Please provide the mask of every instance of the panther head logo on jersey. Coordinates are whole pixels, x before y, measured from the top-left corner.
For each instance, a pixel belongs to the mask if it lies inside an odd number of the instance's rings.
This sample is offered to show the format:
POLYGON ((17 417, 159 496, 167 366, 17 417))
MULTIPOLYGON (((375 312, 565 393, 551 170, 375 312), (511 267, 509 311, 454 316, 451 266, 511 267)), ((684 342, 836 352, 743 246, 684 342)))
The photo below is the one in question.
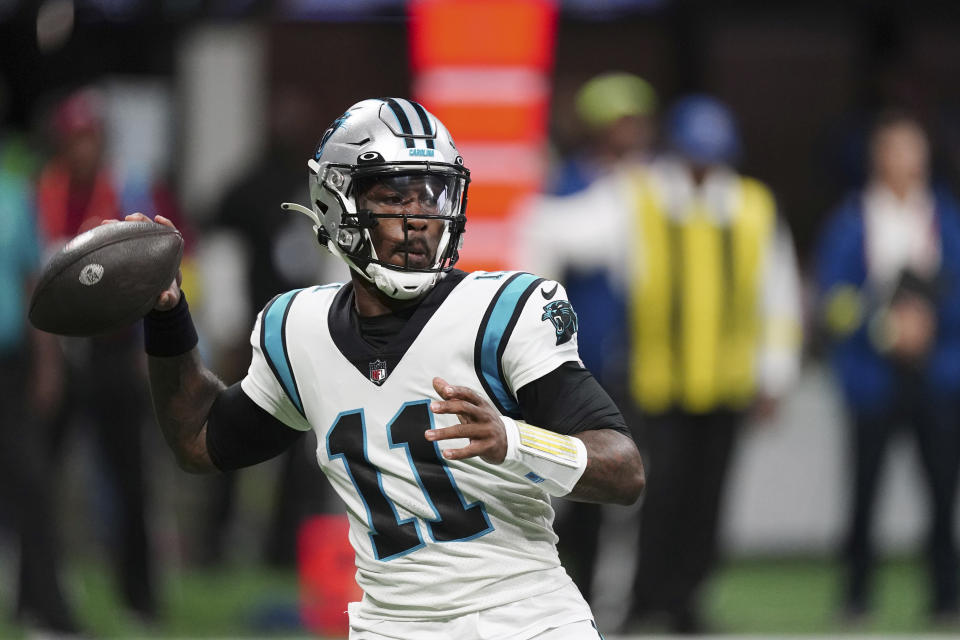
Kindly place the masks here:
POLYGON ((544 313, 540 319, 544 321, 548 320, 553 324, 556 334, 556 344, 559 345, 568 342, 578 330, 578 320, 577 315, 568 300, 558 300, 549 303, 543 307, 544 313))

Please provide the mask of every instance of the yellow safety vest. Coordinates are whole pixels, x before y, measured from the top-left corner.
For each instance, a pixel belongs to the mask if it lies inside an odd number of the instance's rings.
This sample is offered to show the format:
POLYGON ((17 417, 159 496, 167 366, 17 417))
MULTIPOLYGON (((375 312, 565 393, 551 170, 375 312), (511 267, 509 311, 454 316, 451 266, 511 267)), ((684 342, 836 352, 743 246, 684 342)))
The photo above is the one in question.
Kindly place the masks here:
POLYGON ((634 240, 639 248, 634 261, 629 304, 632 343, 630 385, 633 396, 643 410, 656 414, 675 407, 694 413, 705 413, 722 407, 745 408, 755 395, 755 358, 762 338, 763 322, 759 296, 761 271, 775 225, 775 205, 770 191, 756 180, 737 177, 738 205, 727 224, 718 224, 699 203, 688 214, 675 219, 668 216, 654 184, 645 175, 631 181, 637 210, 634 219, 634 240))

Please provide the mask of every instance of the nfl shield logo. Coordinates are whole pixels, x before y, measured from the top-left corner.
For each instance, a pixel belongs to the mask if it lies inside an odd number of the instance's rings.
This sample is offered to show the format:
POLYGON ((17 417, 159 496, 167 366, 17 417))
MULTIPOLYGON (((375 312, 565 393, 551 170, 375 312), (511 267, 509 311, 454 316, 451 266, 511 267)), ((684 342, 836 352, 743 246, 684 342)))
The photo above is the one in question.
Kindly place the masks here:
POLYGON ((377 384, 381 384, 387 377, 387 364, 385 360, 374 360, 369 365, 369 375, 371 381, 377 384))

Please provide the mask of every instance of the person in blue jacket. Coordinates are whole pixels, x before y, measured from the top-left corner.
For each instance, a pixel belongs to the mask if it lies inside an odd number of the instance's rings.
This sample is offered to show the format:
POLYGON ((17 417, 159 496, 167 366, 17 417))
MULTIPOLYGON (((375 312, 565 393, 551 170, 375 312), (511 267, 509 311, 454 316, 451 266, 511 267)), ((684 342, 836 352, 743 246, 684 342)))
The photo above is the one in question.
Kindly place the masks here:
POLYGON ((954 532, 960 420, 960 212, 950 194, 931 185, 929 140, 921 124, 908 114, 889 112, 879 117, 869 142, 870 172, 866 186, 846 199, 831 216, 820 241, 816 269, 820 295, 820 318, 830 338, 830 356, 849 411, 853 491, 848 534, 843 555, 846 566, 844 614, 852 621, 864 618, 870 611, 870 586, 874 555, 871 532, 878 482, 888 443, 900 427, 907 427, 917 442, 931 505, 930 530, 926 548, 932 585, 930 609, 935 619, 955 621, 958 610, 957 553, 954 532))

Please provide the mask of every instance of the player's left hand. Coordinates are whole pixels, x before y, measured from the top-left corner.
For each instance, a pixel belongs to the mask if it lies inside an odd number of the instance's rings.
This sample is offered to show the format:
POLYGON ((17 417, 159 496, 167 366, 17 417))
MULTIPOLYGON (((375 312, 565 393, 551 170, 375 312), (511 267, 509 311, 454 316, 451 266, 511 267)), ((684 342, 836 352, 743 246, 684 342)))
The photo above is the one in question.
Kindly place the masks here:
POLYGON ((442 450, 445 459, 456 460, 478 456, 488 463, 501 464, 505 458, 507 450, 507 440, 505 428, 499 413, 489 402, 471 388, 451 385, 441 378, 435 377, 432 385, 443 400, 431 403, 431 410, 438 414, 456 414, 461 424, 439 429, 433 429, 425 431, 425 438, 432 442, 443 440, 462 438, 469 439, 469 444, 463 448, 442 450))

